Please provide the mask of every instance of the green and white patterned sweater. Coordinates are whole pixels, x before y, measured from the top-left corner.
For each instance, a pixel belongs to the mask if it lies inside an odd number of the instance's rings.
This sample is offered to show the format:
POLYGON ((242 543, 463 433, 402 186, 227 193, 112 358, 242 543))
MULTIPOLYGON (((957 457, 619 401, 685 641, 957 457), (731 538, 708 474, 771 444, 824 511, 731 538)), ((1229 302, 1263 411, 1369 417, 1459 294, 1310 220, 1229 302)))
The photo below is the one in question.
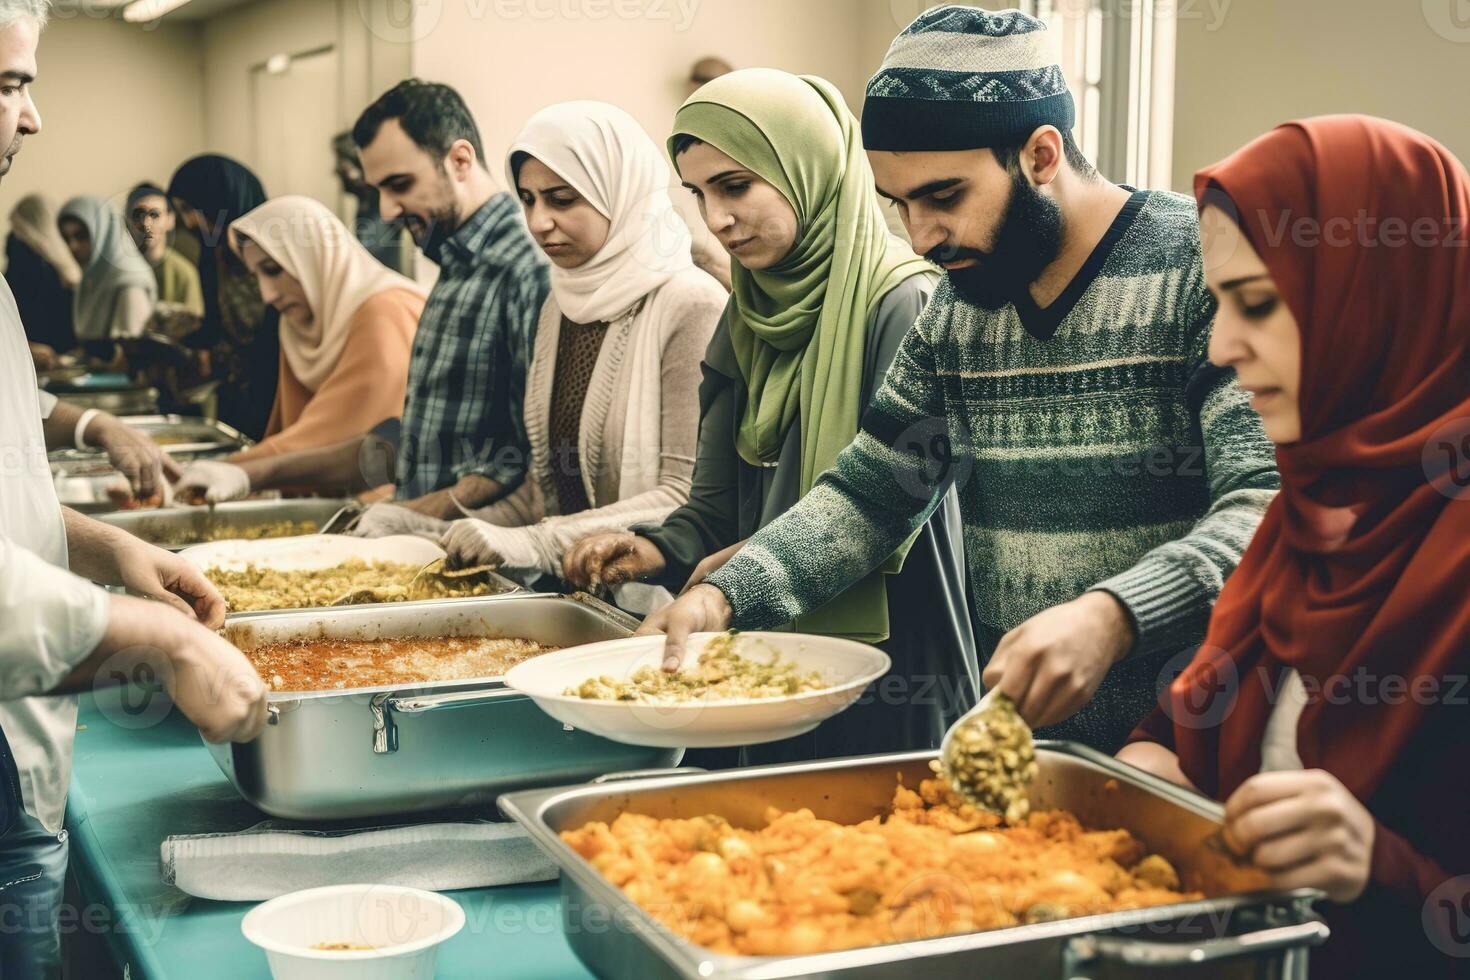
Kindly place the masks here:
POLYGON ((1005 632, 1048 607, 1100 588, 1118 596, 1134 618, 1139 639, 1130 657, 1112 669, 1089 708, 1045 735, 1078 739, 1105 750, 1114 750, 1155 703, 1157 693, 1202 639, 1211 609, 1279 484, 1274 449, 1233 375, 1210 366, 1206 354, 1215 304, 1204 284, 1195 202, 1167 192, 1135 192, 1073 282, 1050 307, 986 311, 958 299, 946 277, 904 341, 852 444, 803 500, 757 535, 709 581, 728 595, 739 629, 771 628, 821 604, 880 564, 928 515, 950 481, 959 487, 967 563, 982 664, 1005 632))

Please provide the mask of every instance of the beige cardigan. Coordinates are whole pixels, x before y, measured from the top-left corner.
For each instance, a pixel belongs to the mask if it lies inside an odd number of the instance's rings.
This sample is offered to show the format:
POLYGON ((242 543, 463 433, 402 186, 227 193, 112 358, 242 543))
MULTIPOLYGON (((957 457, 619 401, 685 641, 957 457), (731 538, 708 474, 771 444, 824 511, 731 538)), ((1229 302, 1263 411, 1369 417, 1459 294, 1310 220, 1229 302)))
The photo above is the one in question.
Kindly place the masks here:
POLYGON ((549 414, 562 314, 552 294, 541 311, 523 409, 531 457, 526 479, 515 491, 489 507, 474 511, 473 516, 493 524, 522 530, 538 553, 542 572, 560 574, 562 556, 577 541, 589 534, 662 519, 688 499, 700 424, 698 394, 703 356, 728 298, 716 279, 693 267, 680 273, 646 297, 635 315, 610 323, 586 395, 578 433, 583 483, 592 509, 573 515, 555 514, 556 496, 551 482, 548 438, 549 414), (659 418, 630 419, 628 413, 640 357, 642 343, 658 344, 659 418), (624 484, 630 472, 643 488, 624 498, 624 484), (626 432, 646 433, 641 445, 626 445, 626 432))

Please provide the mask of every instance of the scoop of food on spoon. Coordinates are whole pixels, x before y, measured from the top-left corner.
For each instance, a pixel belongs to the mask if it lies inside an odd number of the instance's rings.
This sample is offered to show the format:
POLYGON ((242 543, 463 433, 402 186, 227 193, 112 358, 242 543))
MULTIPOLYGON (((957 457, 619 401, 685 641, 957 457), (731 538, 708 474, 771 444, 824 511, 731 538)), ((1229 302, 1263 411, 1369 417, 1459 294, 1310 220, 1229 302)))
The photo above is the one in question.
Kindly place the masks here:
POLYGON ((1030 728, 1017 712, 1015 703, 1006 695, 992 689, 947 731, 941 747, 940 770, 952 787, 962 798, 976 806, 1001 815, 1007 823, 1016 824, 1025 818, 1030 810, 1028 787, 1039 771, 1030 728))

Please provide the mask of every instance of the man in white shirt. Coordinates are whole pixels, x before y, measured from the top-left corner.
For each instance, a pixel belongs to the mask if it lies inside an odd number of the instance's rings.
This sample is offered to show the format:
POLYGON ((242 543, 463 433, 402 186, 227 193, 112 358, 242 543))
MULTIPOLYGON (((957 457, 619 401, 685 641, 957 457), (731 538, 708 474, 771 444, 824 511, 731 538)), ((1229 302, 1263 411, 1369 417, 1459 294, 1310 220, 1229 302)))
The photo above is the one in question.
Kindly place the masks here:
MULTIPOLYGON (((66 836, 62 826, 76 713, 76 698, 60 695, 132 677, 145 665, 162 681, 177 706, 213 741, 253 739, 266 721, 265 687, 245 657, 210 630, 223 623, 225 607, 219 594, 190 563, 116 529, 60 508, 52 485, 42 418, 55 410, 55 400, 39 391, 16 306, 8 288, 0 283, 0 977, 49 977, 59 972, 59 944, 55 926, 66 862, 66 836), (125 587, 139 597, 106 593, 86 580, 125 587)), ((48 10, 48 0, 0 0, 0 179, 8 172, 25 136, 38 134, 42 125, 28 89, 36 74, 36 47, 48 10)))

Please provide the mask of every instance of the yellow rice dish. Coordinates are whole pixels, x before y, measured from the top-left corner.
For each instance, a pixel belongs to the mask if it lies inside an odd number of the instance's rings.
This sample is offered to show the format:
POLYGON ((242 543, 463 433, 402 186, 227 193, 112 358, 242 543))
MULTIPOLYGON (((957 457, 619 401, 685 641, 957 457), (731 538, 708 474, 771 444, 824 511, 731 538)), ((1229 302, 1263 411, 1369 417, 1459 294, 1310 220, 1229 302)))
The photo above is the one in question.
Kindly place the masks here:
POLYGON ((445 598, 494 594, 502 589, 494 583, 480 579, 446 580, 432 579, 409 595, 408 586, 422 566, 382 561, 367 562, 352 559, 334 566, 306 571, 280 569, 249 564, 239 570, 227 570, 215 567, 205 568, 204 573, 222 594, 231 612, 241 612, 328 606, 347 593, 360 588, 379 589, 378 601, 405 601, 409 599, 445 598))
POLYGON ((767 810, 767 825, 757 831, 736 828, 718 815, 674 820, 624 812, 610 824, 595 821, 561 835, 584 859, 648 913, 685 940, 718 953, 755 956, 811 954, 1196 900, 1202 894, 1183 890, 1176 869, 1125 830, 1088 830, 1070 812, 1034 812, 1014 827, 960 800, 941 779, 928 779, 915 791, 899 785, 890 814, 850 826, 818 818, 809 810, 767 810))

